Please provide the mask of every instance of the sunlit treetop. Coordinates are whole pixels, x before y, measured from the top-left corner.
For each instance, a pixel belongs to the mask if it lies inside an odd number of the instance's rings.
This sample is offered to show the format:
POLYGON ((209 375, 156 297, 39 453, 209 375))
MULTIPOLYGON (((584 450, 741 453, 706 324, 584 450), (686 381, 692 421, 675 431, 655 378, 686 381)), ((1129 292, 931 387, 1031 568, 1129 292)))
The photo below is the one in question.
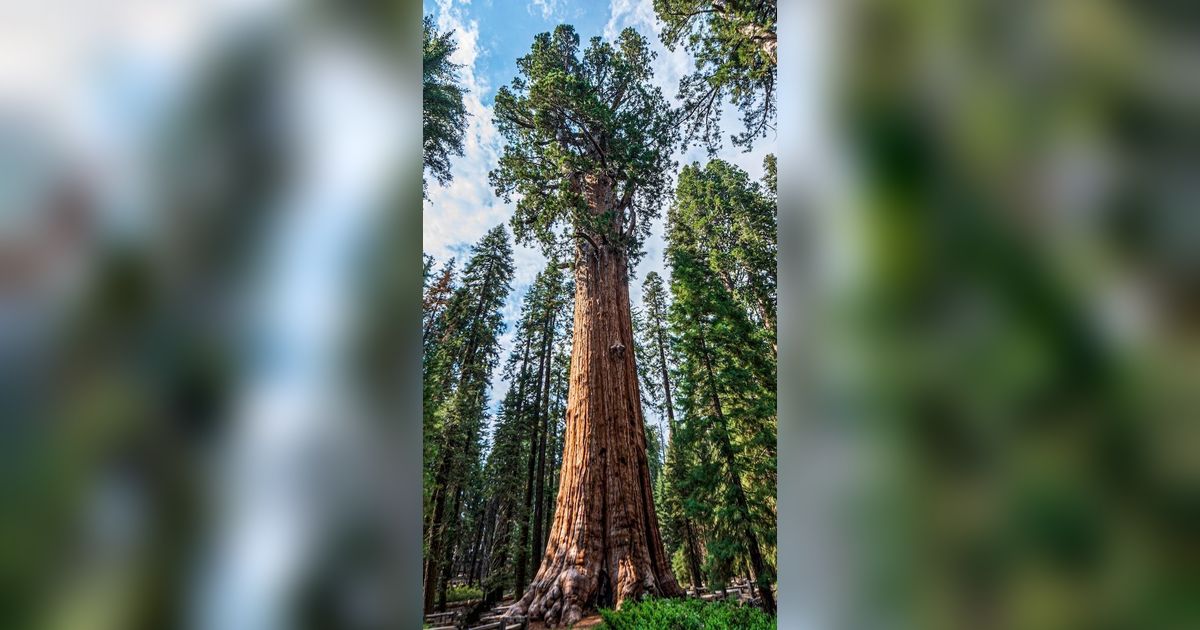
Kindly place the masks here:
POLYGON ((670 189, 669 175, 675 168, 670 156, 678 138, 673 112, 657 87, 651 85, 653 52, 648 49, 645 39, 632 29, 625 29, 613 43, 594 38, 582 52, 579 38, 572 26, 560 25, 553 33, 538 34, 529 53, 518 60, 518 75, 509 86, 499 88, 494 105, 496 126, 507 142, 498 166, 488 177, 497 194, 507 202, 516 196, 518 205, 511 224, 519 243, 539 242, 552 256, 577 235, 599 246, 623 250, 636 260, 650 223, 670 189))
POLYGON ((681 80, 680 97, 684 102, 683 112, 686 117, 686 140, 702 142, 712 153, 721 143, 720 117, 722 104, 727 100, 741 112, 746 131, 730 136, 734 145, 750 149, 756 139, 766 137, 775 130, 776 111, 777 41, 776 30, 777 0, 654 0, 656 15, 665 24, 659 36, 671 51, 682 44, 695 58, 695 72, 681 80))

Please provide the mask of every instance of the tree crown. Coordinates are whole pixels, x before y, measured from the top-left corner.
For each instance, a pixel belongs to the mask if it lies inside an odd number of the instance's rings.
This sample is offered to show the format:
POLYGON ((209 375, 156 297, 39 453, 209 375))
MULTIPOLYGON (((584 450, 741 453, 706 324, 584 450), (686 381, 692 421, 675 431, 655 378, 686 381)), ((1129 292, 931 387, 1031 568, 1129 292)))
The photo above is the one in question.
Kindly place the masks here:
MULTIPOLYGON (((449 157, 463 155, 463 139, 467 114, 463 101, 465 91, 459 83, 458 72, 461 66, 450 61, 450 57, 458 48, 451 32, 439 33, 430 16, 425 16, 423 23, 423 152, 424 168, 430 171, 438 182, 444 186, 451 180, 449 157)), ((426 183, 423 178, 423 194, 426 183)))
POLYGON ((517 208, 512 223, 515 236, 522 243, 536 242, 552 252, 564 238, 582 234, 594 242, 625 250, 636 259, 651 219, 658 215, 660 203, 669 191, 669 174, 675 168, 670 156, 677 138, 674 116, 658 88, 651 84, 653 55, 642 36, 627 27, 613 43, 594 38, 582 52, 579 37, 571 26, 561 25, 552 32, 537 35, 529 53, 518 60, 519 75, 496 95, 494 109, 497 127, 507 142, 498 166, 489 176, 496 193, 506 201, 518 195, 517 208))

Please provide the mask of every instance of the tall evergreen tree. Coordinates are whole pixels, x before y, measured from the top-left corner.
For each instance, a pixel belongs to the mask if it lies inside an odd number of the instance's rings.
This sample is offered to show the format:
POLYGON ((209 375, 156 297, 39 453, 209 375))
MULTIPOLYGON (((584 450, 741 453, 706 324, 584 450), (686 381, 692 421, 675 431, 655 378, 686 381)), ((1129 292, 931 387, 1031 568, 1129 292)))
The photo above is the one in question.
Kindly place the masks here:
POLYGON ((690 188, 700 170, 690 166, 681 177, 680 189, 669 216, 667 257, 672 270, 670 318, 675 341, 677 398, 685 420, 679 424, 679 447, 687 450, 693 466, 678 489, 689 508, 684 512, 707 524, 707 565, 710 578, 720 583, 733 576, 741 557, 746 556, 764 608, 773 612, 774 601, 770 586, 774 574, 769 552, 775 545, 775 359, 767 340, 717 272, 713 273, 713 257, 732 249, 727 241, 736 239, 736 232, 710 230, 721 207, 705 207, 695 203, 690 188))
POLYGON ((432 368, 426 371, 426 399, 440 402, 426 420, 428 502, 425 535, 427 547, 424 583, 425 610, 431 610, 435 591, 444 590, 445 573, 449 564, 448 525, 456 525, 467 474, 477 462, 490 374, 498 359, 498 339, 503 327, 501 309, 509 292, 513 269, 511 247, 504 226, 497 226, 486 234, 472 249, 470 258, 463 271, 460 283, 442 314, 447 333, 436 350, 436 357, 426 357, 432 368), (450 392, 432 397, 429 389, 443 387, 445 383, 451 383, 450 392))
POLYGON ((673 213, 676 223, 687 224, 690 235, 700 240, 694 243, 696 254, 730 295, 747 311, 748 316, 761 326, 766 339, 775 348, 777 298, 776 281, 777 247, 776 206, 772 195, 768 195, 760 184, 751 180, 744 170, 721 160, 712 160, 702 168, 696 163, 685 167, 680 173, 673 213))
MULTIPOLYGON (((450 156, 463 156, 463 140, 468 114, 463 103, 464 89, 460 84, 457 74, 460 66, 449 60, 458 47, 451 32, 439 33, 431 16, 425 16, 423 22, 423 109, 422 113, 423 131, 423 152, 424 170, 431 172, 434 178, 443 186, 451 181, 450 156)), ((423 177, 423 194, 426 188, 426 182, 423 177)))
POLYGON ((666 192, 676 134, 673 116, 658 88, 651 85, 651 53, 642 37, 628 28, 612 44, 594 38, 582 52, 574 28, 564 25, 536 37, 530 53, 518 60, 519 77, 498 91, 495 101, 496 124, 507 143, 498 168, 489 175, 497 193, 507 200, 519 195, 512 228, 520 241, 541 243, 548 251, 559 248, 563 239, 574 240, 575 288, 574 335, 563 462, 557 503, 546 552, 537 576, 515 609, 553 624, 578 622, 587 607, 617 604, 643 594, 676 595, 680 593, 664 555, 653 505, 634 352, 627 282, 631 263, 641 254, 641 244, 666 192))
POLYGON ((747 554, 766 609, 774 609, 769 583, 772 578, 769 560, 764 557, 764 549, 774 541, 774 398, 756 381, 729 346, 743 342, 725 318, 737 316, 735 308, 714 314, 703 302, 724 290, 714 283, 703 284, 703 269, 684 253, 674 258, 673 285, 677 292, 673 319, 679 334, 679 400, 687 421, 680 431, 682 442, 691 444, 698 459, 695 471, 701 485, 691 484, 687 498, 702 501, 710 506, 708 551, 713 577, 720 581, 731 577, 737 554, 747 554))

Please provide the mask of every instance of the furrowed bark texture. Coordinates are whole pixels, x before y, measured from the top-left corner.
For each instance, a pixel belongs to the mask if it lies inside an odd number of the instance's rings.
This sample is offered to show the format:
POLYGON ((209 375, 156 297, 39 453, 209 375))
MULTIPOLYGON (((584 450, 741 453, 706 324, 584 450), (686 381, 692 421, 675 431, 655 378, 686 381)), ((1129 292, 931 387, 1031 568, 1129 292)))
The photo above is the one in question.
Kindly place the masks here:
POLYGON ((598 249, 582 240, 577 246, 573 348, 560 481, 552 527, 538 574, 514 610, 553 626, 574 624, 590 609, 621 604, 644 595, 682 596, 663 548, 653 502, 634 353, 627 276, 627 260, 623 248, 601 245, 598 249))

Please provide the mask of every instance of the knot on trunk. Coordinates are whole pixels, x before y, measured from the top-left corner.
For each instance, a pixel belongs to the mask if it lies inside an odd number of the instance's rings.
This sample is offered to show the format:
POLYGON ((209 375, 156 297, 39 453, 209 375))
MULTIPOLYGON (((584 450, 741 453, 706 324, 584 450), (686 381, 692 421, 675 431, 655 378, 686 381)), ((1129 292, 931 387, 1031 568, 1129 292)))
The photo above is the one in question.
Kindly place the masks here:
POLYGON ((625 346, 619 342, 610 346, 610 355, 614 357, 622 357, 624 354, 625 346))

